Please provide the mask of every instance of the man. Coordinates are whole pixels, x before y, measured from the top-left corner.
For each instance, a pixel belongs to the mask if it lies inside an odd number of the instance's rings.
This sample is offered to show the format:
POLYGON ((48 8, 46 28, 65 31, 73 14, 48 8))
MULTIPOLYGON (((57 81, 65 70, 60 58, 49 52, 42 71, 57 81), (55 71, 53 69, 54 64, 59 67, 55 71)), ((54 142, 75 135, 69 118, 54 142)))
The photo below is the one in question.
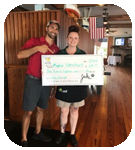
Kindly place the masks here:
POLYGON ((53 21, 49 21, 46 27, 46 37, 32 38, 25 43, 21 50, 17 55, 18 59, 25 58, 29 58, 28 68, 27 68, 25 84, 23 100, 23 109, 24 111, 22 119, 22 133, 21 146, 26 147, 28 146, 27 137, 27 133, 29 128, 30 120, 32 113, 35 108, 37 108, 36 115, 36 126, 35 131, 33 137, 36 140, 41 140, 46 142, 50 142, 51 138, 46 135, 45 136, 41 130, 41 126, 43 119, 44 113, 44 109, 47 108, 48 100, 49 100, 50 88, 49 86, 42 86, 41 79, 41 55, 47 55, 54 54, 58 53, 59 49, 55 44, 54 41, 55 38, 58 34, 60 26, 58 22, 55 20, 51 20, 53 21))

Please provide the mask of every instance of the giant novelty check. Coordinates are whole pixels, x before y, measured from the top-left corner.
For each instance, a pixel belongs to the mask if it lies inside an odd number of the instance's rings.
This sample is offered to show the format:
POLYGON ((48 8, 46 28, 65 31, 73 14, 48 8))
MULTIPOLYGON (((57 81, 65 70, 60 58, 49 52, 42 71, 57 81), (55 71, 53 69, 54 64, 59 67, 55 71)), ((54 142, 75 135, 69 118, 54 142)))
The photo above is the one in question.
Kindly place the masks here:
POLYGON ((50 86, 54 85, 58 86, 56 85, 103 85, 103 57, 100 55, 80 54, 82 55, 43 55, 41 56, 42 64, 42 85, 45 86, 50 85, 50 86))

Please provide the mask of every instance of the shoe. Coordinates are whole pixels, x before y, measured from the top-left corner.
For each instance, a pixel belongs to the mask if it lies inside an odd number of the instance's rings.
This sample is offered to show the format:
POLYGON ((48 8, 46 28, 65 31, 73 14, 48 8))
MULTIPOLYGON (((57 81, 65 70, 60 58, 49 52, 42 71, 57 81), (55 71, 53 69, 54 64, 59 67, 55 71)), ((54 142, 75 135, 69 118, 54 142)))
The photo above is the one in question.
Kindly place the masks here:
POLYGON ((38 140, 40 140, 46 142, 50 142, 51 140, 51 138, 49 136, 45 135, 44 134, 41 130, 39 134, 34 133, 33 138, 33 139, 38 140))
POLYGON ((26 141, 21 141, 20 146, 24 147, 28 147, 28 142, 26 141))
POLYGON ((66 133, 60 133, 56 139, 56 141, 55 139, 56 144, 61 144, 66 135, 66 133))
POLYGON ((70 142, 72 146, 77 147, 78 145, 78 141, 76 139, 75 135, 70 135, 70 142))

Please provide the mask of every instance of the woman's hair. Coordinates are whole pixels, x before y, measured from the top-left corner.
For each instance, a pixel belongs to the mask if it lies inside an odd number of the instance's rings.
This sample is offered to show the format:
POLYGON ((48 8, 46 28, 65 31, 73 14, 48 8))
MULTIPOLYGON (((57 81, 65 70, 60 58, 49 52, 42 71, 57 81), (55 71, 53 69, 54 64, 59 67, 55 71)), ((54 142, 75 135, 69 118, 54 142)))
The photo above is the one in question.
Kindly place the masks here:
POLYGON ((68 36, 69 34, 69 33, 73 32, 77 32, 79 36, 79 27, 75 25, 71 25, 70 27, 69 25, 68 32, 68 36))

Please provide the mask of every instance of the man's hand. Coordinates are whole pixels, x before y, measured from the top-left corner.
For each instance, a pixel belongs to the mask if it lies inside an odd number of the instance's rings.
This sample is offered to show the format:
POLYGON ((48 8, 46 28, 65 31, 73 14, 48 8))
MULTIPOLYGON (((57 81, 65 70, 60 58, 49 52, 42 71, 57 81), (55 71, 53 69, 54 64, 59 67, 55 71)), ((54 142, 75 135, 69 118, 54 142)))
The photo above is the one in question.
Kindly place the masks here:
POLYGON ((51 53, 55 53, 50 49, 49 49, 47 45, 40 45, 42 46, 37 46, 39 52, 43 53, 47 53, 45 52, 50 51, 51 53))

